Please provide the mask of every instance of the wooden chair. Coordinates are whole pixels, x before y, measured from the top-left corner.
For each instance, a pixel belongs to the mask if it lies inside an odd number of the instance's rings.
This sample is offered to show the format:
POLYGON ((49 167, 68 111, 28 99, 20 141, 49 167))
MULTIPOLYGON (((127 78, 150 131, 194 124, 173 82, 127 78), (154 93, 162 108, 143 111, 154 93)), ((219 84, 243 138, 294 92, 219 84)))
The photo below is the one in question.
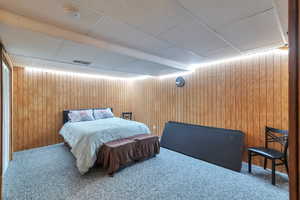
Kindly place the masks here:
POLYGON ((283 165, 285 165, 287 173, 288 173, 288 161, 287 157, 288 145, 288 131, 286 130, 282 130, 269 127, 265 127, 265 147, 256 147, 248 148, 248 170, 250 174, 252 170, 252 157, 255 156, 263 156, 264 158, 264 169, 266 169, 268 159, 272 160, 272 184, 275 185, 275 177, 276 169, 275 171, 276 166, 283 165), (279 151, 268 147, 269 142, 270 143, 274 143, 275 142, 281 144, 283 150, 279 151), (278 163, 275 161, 279 160, 280 162, 278 163))

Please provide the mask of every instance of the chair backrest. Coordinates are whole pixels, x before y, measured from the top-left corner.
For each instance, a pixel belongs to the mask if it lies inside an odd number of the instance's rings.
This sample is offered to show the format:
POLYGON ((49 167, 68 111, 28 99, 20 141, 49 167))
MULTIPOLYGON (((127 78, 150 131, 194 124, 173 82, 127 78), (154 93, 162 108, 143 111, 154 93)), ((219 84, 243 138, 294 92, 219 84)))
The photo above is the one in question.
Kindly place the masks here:
POLYGON ((121 116, 123 119, 127 119, 132 120, 132 112, 123 112, 121 116))
POLYGON ((288 131, 286 130, 284 130, 273 128, 266 126, 265 131, 265 147, 268 148, 268 143, 271 143, 276 142, 280 144, 284 147, 283 153, 287 156, 288 144, 288 131))

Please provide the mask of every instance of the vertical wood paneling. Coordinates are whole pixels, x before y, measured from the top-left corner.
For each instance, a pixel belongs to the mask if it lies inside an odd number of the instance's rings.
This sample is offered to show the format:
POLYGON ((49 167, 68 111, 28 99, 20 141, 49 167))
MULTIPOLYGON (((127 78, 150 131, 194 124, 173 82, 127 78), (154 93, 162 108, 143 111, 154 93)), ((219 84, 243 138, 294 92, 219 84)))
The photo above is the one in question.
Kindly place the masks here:
MULTIPOLYGON (((288 129, 288 62, 287 55, 276 53, 262 55, 246 59, 201 68, 197 69, 195 73, 185 76, 186 84, 182 89, 175 86, 175 78, 159 80, 155 79, 146 80, 139 84, 133 86, 133 91, 136 91, 134 102, 145 102, 135 104, 133 108, 135 120, 143 122, 147 124, 155 134, 160 135, 162 134, 164 124, 169 120, 173 120, 210 126, 223 127, 231 129, 237 129, 243 131, 246 135, 245 141, 247 146, 259 146, 264 145, 264 134, 265 126, 288 129), (156 129, 151 128, 154 126, 161 127, 156 129)), ((255 164, 262 164, 262 160, 255 157, 255 164)))
MULTIPOLYGON (((260 144, 261 137, 265 137, 263 135, 261 136, 260 129, 260 85, 260 73, 259 75, 260 69, 260 65, 259 61, 260 57, 258 56, 259 57, 255 57, 255 62, 254 62, 252 67, 253 69, 253 78, 252 82, 253 100, 254 101, 253 108, 253 128, 252 137, 253 137, 252 144, 250 145, 254 146, 260 144), (257 143, 256 141, 257 139, 257 143)), ((261 159, 259 159, 257 158, 259 157, 255 158, 257 163, 261 164, 261 159)))
MULTIPOLYGON (((272 124, 274 127, 274 113, 275 115, 274 108, 274 58, 272 55, 268 55, 267 60, 267 101, 267 125, 271 126, 272 124)), ((274 148, 274 143, 272 143, 271 142, 270 147, 274 148)))
POLYGON ((289 125, 288 117, 289 113, 288 110, 289 106, 288 105, 289 99, 289 95, 287 95, 289 88, 289 78, 288 73, 289 75, 288 66, 288 56, 281 55, 281 89, 282 107, 282 125, 283 129, 288 129, 288 123, 289 125))
POLYGON ((126 94, 127 88, 125 81, 92 79, 88 79, 74 75, 64 75, 46 72, 31 72, 15 66, 14 71, 14 99, 13 103, 14 107, 14 125, 13 129, 14 141, 14 151, 18 151, 62 142, 62 138, 59 136, 58 132, 62 125, 62 111, 66 109, 73 109, 97 107, 113 107, 116 116, 120 116, 121 112, 126 111, 131 111, 131 105, 132 99, 129 99, 130 95, 126 94))
MULTIPOLYGON (((163 79, 149 79, 137 82, 114 81, 99 79, 87 79, 73 75, 64 76, 47 72, 28 72, 21 68, 15 68, 14 78, 15 82, 14 87, 14 104, 15 108, 14 117, 15 126, 13 131, 16 138, 14 146, 14 151, 52 144, 62 141, 58 134, 58 132, 62 125, 62 110, 67 109, 98 107, 113 107, 116 116, 120 116, 122 111, 133 111, 134 120, 146 123, 152 132, 158 135, 162 134, 165 123, 170 120, 241 130, 246 134, 246 146, 258 146, 264 144, 264 126, 287 129, 288 125, 288 60, 287 55, 275 53, 274 54, 262 55, 244 60, 232 61, 227 63, 199 68, 192 74, 185 76, 186 86, 182 88, 175 87, 175 78, 163 79)), ((262 164, 262 160, 256 159, 256 164, 262 164)))

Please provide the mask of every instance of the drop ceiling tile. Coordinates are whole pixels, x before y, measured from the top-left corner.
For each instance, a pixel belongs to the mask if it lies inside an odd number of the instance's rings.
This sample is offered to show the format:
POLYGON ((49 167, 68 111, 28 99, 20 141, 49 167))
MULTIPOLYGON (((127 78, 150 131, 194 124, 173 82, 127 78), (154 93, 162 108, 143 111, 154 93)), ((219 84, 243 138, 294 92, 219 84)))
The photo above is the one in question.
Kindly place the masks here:
POLYGON ((265 45, 261 47, 257 48, 253 48, 242 52, 242 54, 253 54, 259 52, 263 52, 267 51, 271 49, 283 47, 284 46, 282 41, 280 40, 281 41, 277 41, 268 45, 265 45))
POLYGON ((95 69, 104 70, 108 70, 112 71, 114 70, 118 70, 117 67, 124 64, 135 61, 136 60, 135 58, 120 54, 109 51, 95 47, 72 42, 70 41, 64 41, 62 47, 57 54, 56 59, 57 61, 62 62, 72 63, 74 59, 75 60, 80 60, 90 62, 92 64, 88 66, 95 69))
POLYGON ((178 0, 186 9, 190 10, 193 15, 198 17, 211 27, 216 28, 221 27, 219 26, 230 24, 241 19, 251 16, 264 11, 273 7, 272 4, 272 0, 214 0, 178 0))
POLYGON ((84 6, 95 11, 99 13, 102 13, 107 16, 111 16, 118 19, 123 17, 123 13, 126 13, 125 8, 126 10, 126 0, 76 0, 76 2, 80 5, 84 6))
POLYGON ((89 74, 98 75, 96 74, 103 75, 121 77, 135 77, 140 74, 124 72, 109 70, 98 68, 88 67, 75 65, 66 63, 62 63, 53 61, 39 59, 35 59, 21 56, 10 55, 15 66, 22 67, 27 67, 29 66, 43 69, 44 68, 54 70, 67 71, 79 73, 89 74))
POLYGON ((288 33, 287 35, 288 29, 288 1, 286 0, 275 0, 274 3, 275 1, 278 11, 278 13, 283 30, 285 34, 286 41, 288 41, 288 33))
POLYGON ((17 14, 32 18, 36 20, 55 25, 59 27, 81 33, 87 33, 90 27, 96 23, 100 19, 102 15, 86 7, 85 4, 80 4, 76 1, 70 0, 22 0, 0 0, 0 7, 8 10, 17 14), (80 18, 73 17, 69 14, 65 12, 64 7, 70 7, 70 6, 75 8, 79 10, 80 14, 80 18))
POLYGON ((126 0, 127 4, 126 4, 128 12, 127 16, 123 16, 123 19, 128 23, 135 25, 145 31, 145 32, 157 35, 168 30, 168 29, 180 24, 186 23, 188 21, 192 20, 192 19, 189 13, 176 2, 178 1, 170 0, 151 0, 153 1, 145 0, 126 0))
POLYGON ((189 65, 191 64, 200 63, 204 58, 198 55, 191 51, 186 50, 174 47, 170 47, 172 48, 163 49, 157 52, 157 53, 159 56, 167 58, 173 60, 189 65))
POLYGON ((147 61, 142 60, 138 60, 133 62, 125 64, 119 67, 121 69, 129 72, 136 73, 144 74, 153 76, 162 75, 169 73, 171 73, 183 71, 183 70, 178 69, 163 65, 147 61))
POLYGON ((54 37, 49 37, 40 33, 30 31, 9 26, 0 24, 0 38, 9 53, 13 54, 30 56, 31 57, 35 57, 46 58, 48 59, 53 58, 57 50, 60 46, 62 42, 62 39, 52 38, 54 37))
POLYGON ((10 57, 14 66, 17 67, 32 66, 32 60, 25 57, 13 55, 14 54, 10 54, 10 57))
POLYGON ((222 48, 227 46, 227 45, 224 41, 220 39, 195 20, 193 20, 169 30, 158 36, 159 38, 167 41, 180 48, 182 48, 190 50, 202 56, 205 52, 214 50, 222 48))
POLYGON ((151 53, 156 50, 166 48, 170 46, 167 42, 159 40, 152 36, 138 30, 132 27, 127 24, 121 22, 110 17, 104 16, 91 31, 89 35, 97 38, 106 40, 120 45, 125 46, 136 49, 146 52, 151 53))
POLYGON ((270 10, 261 14, 242 20, 232 24, 221 27, 217 30, 220 33, 229 41, 234 45, 243 51, 245 51, 262 47, 267 46, 274 43, 282 42, 281 36, 278 27, 274 14, 274 10, 270 10))
POLYGON ((70 41, 65 40, 57 53, 56 59, 60 61, 72 63, 74 59, 75 60, 79 60, 91 62, 95 62, 94 61, 97 55, 97 48, 92 46, 81 44, 70 41))
POLYGON ((179 5, 176 1, 172 0, 120 0, 112 0, 108 1, 104 0, 88 0, 88 6, 94 8, 104 13, 109 16, 119 19, 122 21, 137 27, 146 32, 154 35, 158 35, 159 33, 163 32, 176 25, 184 23, 192 18, 187 11, 179 5))
POLYGON ((207 57, 206 60, 215 60, 229 58, 233 57, 238 56, 241 54, 235 51, 237 50, 235 50, 229 46, 227 47, 216 50, 208 52, 206 54, 207 57))
POLYGON ((92 62, 92 66, 96 67, 101 66, 106 67, 106 69, 107 69, 122 65, 133 61, 136 60, 135 58, 124 55, 118 54, 113 52, 107 51, 103 49, 98 49, 94 52, 96 52, 96 56, 93 63, 92 62))
POLYGON ((102 70, 107 70, 114 71, 122 73, 127 73, 139 75, 150 75, 144 70, 137 70, 131 66, 133 64, 130 64, 139 60, 133 60, 130 62, 119 63, 119 65, 113 64, 115 65, 106 65, 102 62, 95 63, 89 67, 92 67, 93 69, 102 70))
POLYGON ((115 72, 127 74, 144 75, 149 75, 148 73, 143 70, 142 71, 138 71, 133 69, 130 69, 119 66, 108 67, 106 66, 96 66, 98 67, 93 66, 91 67, 97 70, 103 70, 110 71, 108 70, 115 72))

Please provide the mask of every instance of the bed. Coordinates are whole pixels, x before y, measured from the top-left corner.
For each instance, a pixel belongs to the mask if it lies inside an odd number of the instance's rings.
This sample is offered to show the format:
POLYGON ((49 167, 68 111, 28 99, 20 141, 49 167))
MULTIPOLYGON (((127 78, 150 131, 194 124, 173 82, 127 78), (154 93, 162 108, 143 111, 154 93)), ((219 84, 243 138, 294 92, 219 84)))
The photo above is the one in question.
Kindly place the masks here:
MULTIPOLYGON (((101 119, 90 121, 70 122, 68 118, 68 114, 72 111, 77 111, 75 110, 64 110, 63 113, 63 120, 64 124, 59 133, 64 139, 65 143, 67 143, 72 153, 76 159, 76 164, 78 169, 81 174, 85 174, 95 163, 97 159, 98 152, 103 144, 115 140, 135 136, 141 134, 150 134, 150 130, 145 124, 138 122, 124 119, 116 117, 101 119)), ((104 109, 102 108, 94 108, 94 110, 99 109, 104 109)))

